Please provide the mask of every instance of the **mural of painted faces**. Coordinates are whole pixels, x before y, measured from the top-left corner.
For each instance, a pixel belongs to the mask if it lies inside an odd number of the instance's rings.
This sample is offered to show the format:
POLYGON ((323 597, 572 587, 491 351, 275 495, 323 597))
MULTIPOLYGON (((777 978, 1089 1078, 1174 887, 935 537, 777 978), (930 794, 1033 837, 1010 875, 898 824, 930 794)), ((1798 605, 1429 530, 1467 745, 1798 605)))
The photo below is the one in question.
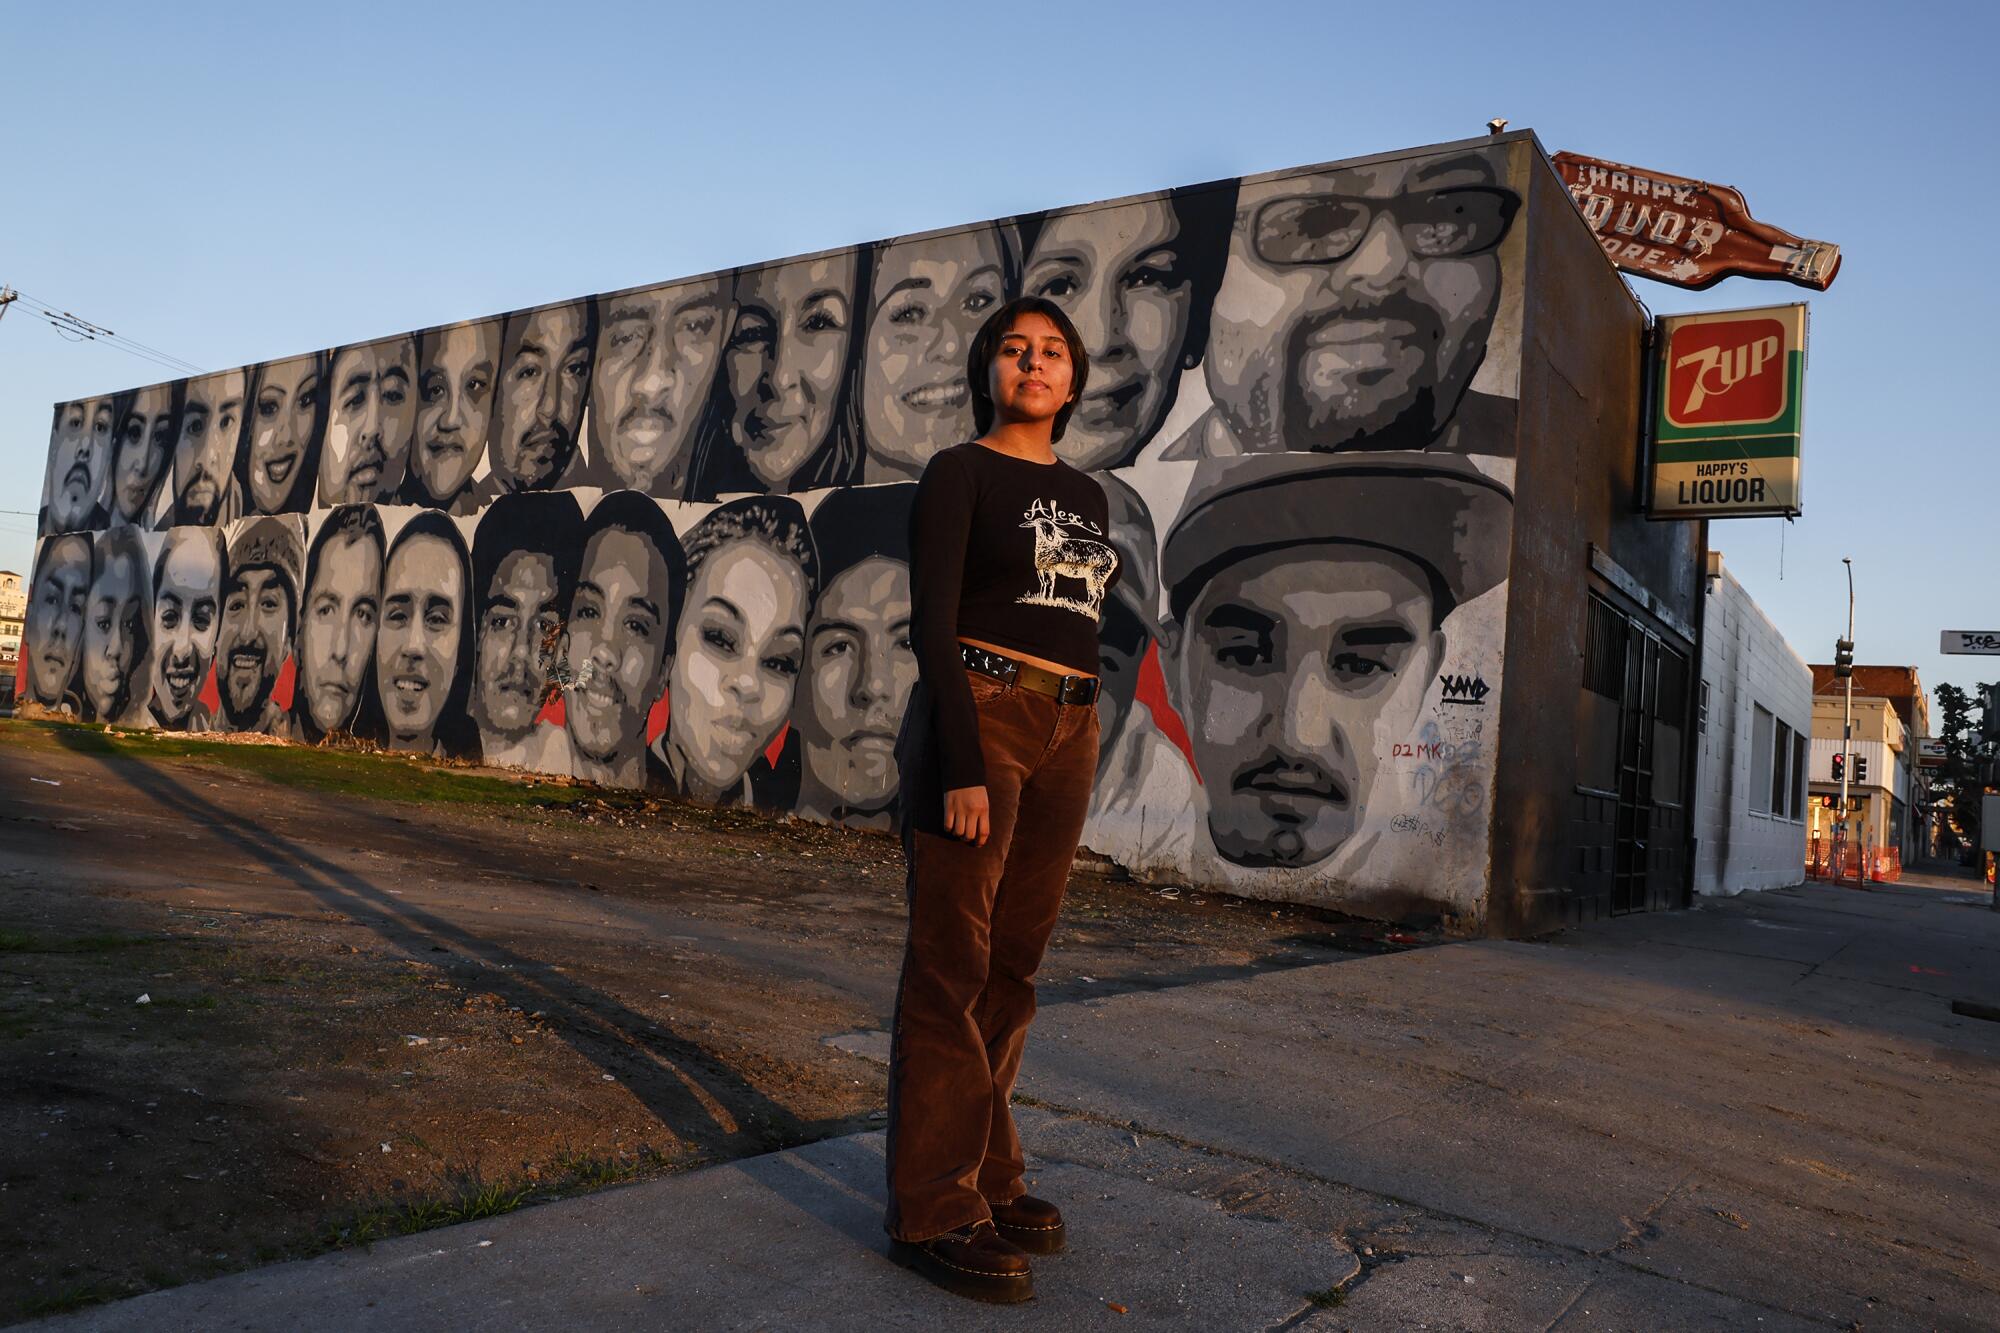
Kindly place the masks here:
POLYGON ((311 470, 315 467, 323 417, 322 384, 324 366, 320 357, 306 356, 259 366, 254 381, 245 469, 245 487, 249 512, 268 515, 304 509, 311 470))
POLYGON ((173 461, 174 524, 196 526, 214 525, 223 517, 224 504, 236 474, 238 452, 245 438, 247 371, 233 370, 188 381, 173 461))
POLYGON ((501 328, 498 320, 431 331, 421 336, 415 447, 410 459, 406 498, 429 507, 449 508, 468 487, 490 431, 500 352, 501 328))
POLYGON ((646 515, 642 507, 653 503, 633 491, 608 495, 592 513, 569 617, 567 657, 574 679, 566 693, 565 718, 573 749, 573 776, 613 785, 641 786, 647 775, 646 718, 666 681, 678 600, 676 586, 682 566, 679 545, 656 506, 646 515))
POLYGON ((382 523, 372 507, 357 505, 338 508, 323 523, 308 560, 297 638, 298 675, 293 713, 311 725, 299 727, 303 738, 312 739, 353 731, 374 659, 380 618, 385 557, 382 523))
POLYGON ((1207 453, 1426 447, 1443 432, 1480 364, 1502 286, 1497 247, 1509 229, 1519 196, 1500 185, 1488 158, 1476 152, 1444 157, 1412 157, 1242 186, 1227 268, 1214 306, 1204 369, 1222 435, 1203 444, 1207 453))
POLYGON ((111 468, 116 420, 113 400, 107 397, 62 404, 58 409, 52 434, 48 493, 46 505, 46 530, 50 532, 80 531, 104 527, 107 479, 111 468))
POLYGON ((113 478, 114 520, 120 523, 145 523, 175 444, 175 408, 176 386, 166 385, 143 389, 132 395, 118 423, 113 478))
POLYGON ((590 382, 595 331, 595 303, 585 301, 509 317, 504 327, 497 407, 489 448, 489 462, 496 485, 503 491, 550 489, 560 484, 574 456, 590 382))
POLYGON ((479 732, 482 754, 487 762, 529 767, 547 767, 535 722, 548 698, 555 653, 574 593, 583 519, 573 498, 565 493, 503 495, 482 516, 472 551, 478 629, 469 710, 479 732))
POLYGON ((149 566, 136 530, 124 527, 103 535, 94 546, 91 584, 86 598, 82 640, 81 678, 87 718, 112 723, 128 721, 141 701, 149 662, 149 566))
POLYGON ((402 482, 417 416, 415 340, 399 338, 373 344, 339 349, 332 357, 328 378, 328 418, 320 459, 318 491, 320 506, 374 502, 392 495, 402 482))
POLYGON ((903 714, 918 673, 912 638, 909 570, 906 562, 878 556, 866 559, 837 574, 820 594, 807 635, 806 678, 794 715, 803 741, 800 810, 848 822, 886 812, 898 789, 898 774, 893 752, 903 714))
POLYGON ((758 482, 769 492, 792 490, 794 479, 825 445, 838 420, 851 343, 856 297, 858 255, 850 251, 835 256, 750 270, 738 279, 734 320, 724 357, 730 401, 730 432, 758 482))
POLYGON ((175 527, 168 532, 154 571, 152 634, 153 659, 150 710, 154 724, 169 731, 208 730, 213 723, 198 698, 216 654, 221 618, 221 592, 224 556, 219 533, 214 529, 175 527))
POLYGON ((608 485, 679 498, 686 484, 694 432, 715 375, 728 320, 727 301, 720 278, 615 296, 604 300, 592 378, 591 409, 593 457, 608 485))
POLYGON ((440 730, 451 708, 462 655, 470 640, 468 558, 449 521, 433 510, 407 524, 389 550, 382 582, 382 615, 375 642, 376 685, 384 714, 388 748, 436 753, 442 739, 440 730))
POLYGON ((973 419, 965 363, 970 341, 993 307, 1007 299, 1015 260, 1010 237, 991 224, 931 239, 891 242, 879 253, 874 274, 864 343, 860 414, 867 448, 866 481, 915 479, 936 450, 973 438, 973 419))
POLYGON ((28 660, 27 684, 32 700, 46 708, 62 707, 76 672, 82 640, 86 598, 91 584, 92 542, 88 535, 74 533, 45 539, 31 587, 25 625, 24 647, 28 660))
POLYGON ((1075 324, 1089 354, 1090 383, 1055 448, 1066 461, 1087 471, 1122 466, 1154 435, 1173 402, 1180 373, 1199 356, 1199 344, 1190 347, 1197 291, 1190 272, 1200 257, 1189 252, 1193 241, 1168 199, 1158 199, 1116 208, 1075 210, 1052 215, 1041 227, 1024 271, 1022 294, 1047 297, 1061 307, 1075 324))
POLYGON ((804 660, 806 621, 813 599, 816 561, 802 512, 794 502, 776 497, 759 497, 723 505, 689 532, 687 601, 674 652, 668 728, 664 747, 669 767, 684 792, 712 800, 748 800, 747 774, 786 721, 804 660))
POLYGON ((296 614, 301 552, 296 519, 258 518, 247 521, 231 543, 223 590, 222 623, 217 646, 217 679, 226 730, 274 733, 284 730, 284 720, 272 696, 282 665, 290 654, 296 614))

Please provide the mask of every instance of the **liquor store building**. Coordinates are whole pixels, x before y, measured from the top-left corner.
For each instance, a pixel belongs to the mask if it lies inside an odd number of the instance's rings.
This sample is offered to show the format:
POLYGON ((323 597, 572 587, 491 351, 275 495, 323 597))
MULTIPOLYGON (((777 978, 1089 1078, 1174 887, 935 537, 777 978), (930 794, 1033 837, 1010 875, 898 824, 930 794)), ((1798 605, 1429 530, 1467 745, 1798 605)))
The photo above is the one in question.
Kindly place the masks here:
POLYGON ((20 681, 24 708, 120 725, 262 733, 305 744, 341 738, 889 830, 901 792, 890 742, 910 696, 908 507, 934 451, 972 436, 963 356, 986 310, 1023 292, 1063 304, 1091 352, 1091 383, 1057 450, 1106 489, 1109 531, 1049 505, 1022 515, 1050 556, 1045 595, 1099 620, 1101 763, 1084 843, 1143 878, 1476 934, 1510 934, 1688 901, 1705 523, 1646 519, 1639 447, 1646 314, 1602 251, 1532 132, 1514 132, 972 223, 438 325, 173 382, 72 397, 55 405, 20 681), (128 606, 142 634, 117 646, 69 610, 85 594, 128 606), (1108 591, 1064 551, 1112 547, 1124 572, 1108 591), (213 632, 189 633, 177 609, 217 607, 213 632), (361 603, 410 612, 364 625, 343 616, 361 603))

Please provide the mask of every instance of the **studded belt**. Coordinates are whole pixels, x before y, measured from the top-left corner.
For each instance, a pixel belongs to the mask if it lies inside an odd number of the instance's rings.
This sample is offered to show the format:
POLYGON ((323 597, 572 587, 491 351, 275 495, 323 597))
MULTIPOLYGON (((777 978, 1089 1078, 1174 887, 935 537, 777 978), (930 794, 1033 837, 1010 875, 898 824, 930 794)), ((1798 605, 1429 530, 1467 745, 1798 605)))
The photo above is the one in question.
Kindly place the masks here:
POLYGON ((967 668, 1010 684, 1052 697, 1064 704, 1090 705, 1095 703, 1099 690, 1099 680, 1093 676, 1061 674, 982 648, 960 643, 961 656, 967 668))

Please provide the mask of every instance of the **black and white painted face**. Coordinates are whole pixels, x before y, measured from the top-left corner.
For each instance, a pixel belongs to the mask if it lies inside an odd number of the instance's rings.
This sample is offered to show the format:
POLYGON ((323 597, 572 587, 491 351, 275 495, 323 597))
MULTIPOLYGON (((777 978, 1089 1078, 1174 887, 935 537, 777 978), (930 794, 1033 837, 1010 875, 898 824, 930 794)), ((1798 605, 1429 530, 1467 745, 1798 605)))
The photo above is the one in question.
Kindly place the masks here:
POLYGON ((1422 449, 1444 429, 1481 361, 1502 285, 1497 246, 1509 228, 1519 197, 1497 184, 1493 166, 1473 152, 1449 158, 1407 158, 1321 174, 1243 185, 1225 274, 1212 311, 1205 375, 1215 405, 1244 451, 1328 450, 1349 447, 1422 449))
POLYGON ((153 670, 151 711, 162 726, 171 730, 185 729, 216 653, 220 628, 222 565, 219 547, 212 532, 194 527, 176 527, 168 533, 161 560, 153 606, 152 635, 153 670))
POLYGON ((320 506, 373 502, 388 497, 400 484, 407 461, 416 417, 416 362, 414 341, 406 337, 367 346, 344 348, 335 354, 329 373, 329 415, 321 456, 318 488, 320 506))
POLYGON ((510 490, 541 490, 557 486, 574 456, 591 374, 592 352, 585 307, 581 303, 544 310, 508 322, 504 333, 503 360, 489 457, 490 465, 503 486, 510 490))
POLYGON ((741 781, 764 748, 774 739, 792 704, 804 652, 808 586, 798 563, 761 540, 745 537, 724 543, 709 553, 692 575, 678 635, 670 693, 669 742, 686 759, 689 777, 711 791, 727 791, 741 781))
POLYGON ((461 635, 467 633, 467 593, 460 558, 444 538, 424 533, 400 542, 389 556, 382 584, 382 617, 376 640, 377 685, 393 748, 430 751, 457 669, 461 635))
POLYGON ((746 273, 738 282, 734 319, 725 357, 730 396, 732 438, 744 451, 751 470, 766 489, 779 493, 790 489, 791 479, 825 442, 835 422, 852 333, 857 263, 853 251, 813 261, 769 266, 746 273))
POLYGON ((500 328, 498 321, 454 327, 423 335, 415 444, 409 466, 425 499, 435 506, 446 506, 469 484, 489 434, 499 358, 500 328))
POLYGON ((234 478, 238 447, 243 438, 247 372, 234 370, 189 381, 182 411, 173 467, 176 524, 210 526, 218 520, 224 498, 234 478))
POLYGON ((91 579, 91 544, 89 536, 73 534, 47 539, 32 584, 25 622, 24 647, 28 660, 28 688, 36 702, 46 707, 60 706, 75 674, 82 638, 86 599, 91 579))
POLYGON ((876 265, 863 356, 861 417, 873 476, 917 478, 935 451, 973 437, 973 421, 965 363, 970 343, 990 311, 1005 298, 1002 239, 989 225, 938 238, 892 244, 883 250, 876 265))
POLYGON ((1192 288, 1184 270, 1176 217, 1166 202, 1157 200, 1124 207, 1057 214, 1044 224, 1024 273, 1023 295, 1048 297, 1065 311, 1083 339, 1090 366, 1089 385, 1055 447, 1058 454, 1078 468, 1093 470, 1121 465, 1154 435, 1172 402, 1189 326, 1192 288))
POLYGON ((380 616, 384 555, 377 541, 364 533, 338 534, 323 544, 302 599, 302 612, 297 636, 298 682, 314 725, 325 735, 351 728, 359 707, 367 672, 373 667, 380 616))
POLYGON ((1442 634, 1433 631, 1431 585, 1413 561, 1373 548, 1325 544, 1283 548, 1251 557, 1217 575, 1194 601, 1176 637, 1182 709, 1209 804, 1208 824, 1216 849, 1232 862, 1254 866, 1304 866, 1324 860, 1354 833, 1365 809, 1383 753, 1411 732, 1443 648, 1442 634))
POLYGON ((473 717, 482 729, 515 743, 531 731, 546 695, 551 665, 549 650, 564 621, 555 562, 547 553, 518 549, 501 560, 484 592, 485 609, 479 623, 471 706, 473 717))
POLYGON ((51 492, 48 498, 48 531, 55 532, 79 531, 93 526, 99 507, 106 501, 106 481, 111 468, 115 427, 113 402, 107 397, 64 404, 56 419, 51 441, 51 492))
POLYGON ((144 522, 176 441, 171 386, 160 386, 138 391, 118 427, 113 483, 116 519, 128 523, 144 522))
POLYGON ((592 378, 592 432, 595 449, 624 488, 650 492, 661 477, 680 474, 687 465, 692 432, 713 381, 723 341, 727 314, 720 279, 615 296, 605 303, 592 378))
POLYGON ((297 485, 299 470, 308 464, 316 430, 321 388, 315 360, 308 356, 260 367, 251 418, 247 469, 250 510, 260 515, 282 512, 297 485))
POLYGON ((577 680, 566 694, 566 725, 578 754, 601 766, 638 756, 646 744, 646 718, 662 687, 670 648, 666 619, 672 603, 666 562, 648 539, 624 529, 608 528, 588 540, 569 617, 569 659, 577 680))
POLYGON ((880 555, 860 561, 834 577, 820 593, 806 640, 806 687, 800 691, 796 713, 808 778, 844 806, 872 809, 883 807, 897 792, 898 774, 893 752, 902 718, 918 671, 911 634, 911 591, 908 565, 880 555))
POLYGON ((121 720, 132 703, 146 662, 145 633, 147 573, 142 551, 135 542, 113 544, 91 584, 86 602, 83 630, 81 674, 84 694, 99 721, 121 720))
POLYGON ((224 714, 236 730, 254 726, 274 687, 282 664, 290 652, 291 594, 284 576, 269 565, 255 565, 229 571, 224 593, 222 625, 218 643, 218 687, 224 714))

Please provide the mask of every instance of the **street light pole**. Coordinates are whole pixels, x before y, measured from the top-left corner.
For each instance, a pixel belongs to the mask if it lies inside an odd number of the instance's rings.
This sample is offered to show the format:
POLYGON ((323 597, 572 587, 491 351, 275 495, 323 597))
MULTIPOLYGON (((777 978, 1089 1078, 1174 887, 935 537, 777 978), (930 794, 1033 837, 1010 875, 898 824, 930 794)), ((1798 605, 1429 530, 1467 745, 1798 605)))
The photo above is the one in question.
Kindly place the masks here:
MULTIPOLYGON (((1853 758, 1851 746, 1852 690, 1853 675, 1850 665, 1846 677, 1843 724, 1840 807, 1842 838, 1844 844, 1850 813, 1849 788, 1853 758)), ((1851 558, 1843 557, 1848 586, 1848 611, 1846 640, 1851 646, 1854 635, 1854 600, 1851 558)), ((1844 846, 1836 853, 1844 859, 1844 846)), ((1840 879, 1837 868, 1836 883, 1840 879)))

